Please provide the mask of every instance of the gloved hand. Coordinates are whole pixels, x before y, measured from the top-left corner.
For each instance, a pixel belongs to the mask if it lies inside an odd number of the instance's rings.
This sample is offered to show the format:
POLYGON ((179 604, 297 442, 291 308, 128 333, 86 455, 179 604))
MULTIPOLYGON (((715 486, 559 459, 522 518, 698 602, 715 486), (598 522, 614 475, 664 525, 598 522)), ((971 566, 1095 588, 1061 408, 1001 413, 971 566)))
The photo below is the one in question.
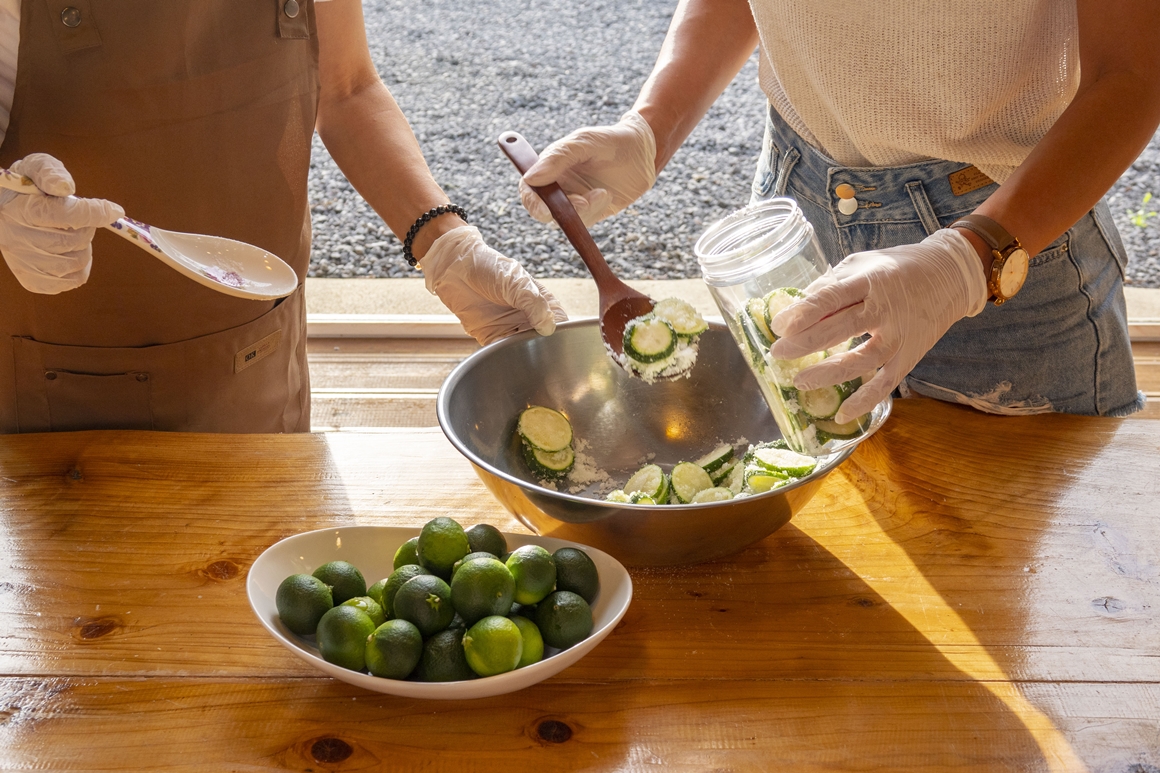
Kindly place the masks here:
POLYGON ((17 193, 9 190, 0 191, 0 252, 20 284, 29 291, 44 294, 56 294, 79 287, 88 280, 92 261, 92 241, 96 228, 113 222, 125 214, 118 204, 101 199, 76 198, 74 180, 61 162, 48 154, 35 153, 13 163, 10 170, 27 177, 46 195, 17 193))
POLYGON ((880 367, 880 371, 843 403, 834 420, 842 424, 864 414, 886 397, 957 320, 981 313, 989 297, 981 261, 973 245, 956 229, 941 229, 917 244, 852 254, 806 287, 806 297, 785 308, 771 320, 771 329, 779 338, 768 352, 775 359, 792 359, 816 352, 867 332, 873 337, 861 345, 802 370, 793 381, 798 389, 814 389, 845 382, 880 367))
POLYGON ((463 226, 440 235, 420 262, 427 289, 438 297, 460 320, 468 334, 484 345, 517 332, 533 328, 542 335, 552 335, 557 321, 566 321, 567 316, 559 302, 530 276, 518 262, 504 256, 487 245, 476 227, 463 226))
POLYGON ((656 151, 654 134, 644 118, 634 111, 629 111, 613 126, 589 127, 579 129, 551 144, 541 153, 538 161, 522 178, 519 185, 521 201, 530 214, 539 222, 552 223, 552 215, 530 186, 541 186, 556 182, 566 192, 585 225, 589 226, 624 209, 650 189, 656 181, 655 159, 656 151))

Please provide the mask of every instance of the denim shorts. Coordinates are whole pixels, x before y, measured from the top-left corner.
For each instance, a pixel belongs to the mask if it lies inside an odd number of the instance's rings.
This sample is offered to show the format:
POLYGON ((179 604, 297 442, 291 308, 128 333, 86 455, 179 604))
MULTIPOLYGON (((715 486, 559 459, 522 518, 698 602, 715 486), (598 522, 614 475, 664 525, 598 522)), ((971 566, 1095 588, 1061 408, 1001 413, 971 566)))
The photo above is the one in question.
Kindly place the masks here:
MULTIPOLYGON (((1123 286, 1127 255, 1106 203, 1102 201, 1068 231, 1032 259, 1027 280, 1019 293, 999 308, 991 303, 979 315, 956 322, 910 373, 898 389, 903 396, 912 392, 998 414, 1021 415, 1052 412, 1116 416, 1131 414, 1143 407, 1144 397, 1137 389, 1129 338, 1123 286)), ((976 208, 999 187, 965 163, 937 160, 902 166, 877 168, 841 166, 805 141, 770 106, 762 152, 753 186, 752 201, 787 195, 796 200, 816 232, 821 248, 832 265, 851 253, 918 242, 976 208), (840 212, 835 187, 843 183, 853 186, 858 207, 850 216, 840 212)))

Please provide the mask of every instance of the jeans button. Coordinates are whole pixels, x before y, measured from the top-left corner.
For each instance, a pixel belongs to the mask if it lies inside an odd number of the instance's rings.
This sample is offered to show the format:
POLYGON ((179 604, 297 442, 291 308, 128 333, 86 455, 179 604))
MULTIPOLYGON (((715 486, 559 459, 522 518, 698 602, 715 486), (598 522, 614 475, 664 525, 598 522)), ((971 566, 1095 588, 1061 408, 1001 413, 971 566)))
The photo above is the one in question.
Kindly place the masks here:
POLYGON ((61 21, 66 27, 75 28, 80 26, 82 19, 81 11, 77 8, 73 7, 65 7, 61 13, 61 21))
POLYGON ((300 10, 300 6, 297 0, 286 0, 284 7, 285 14, 290 18, 296 18, 300 10))
POLYGON ((835 195, 839 198, 838 207, 839 212, 845 215, 850 215, 857 211, 858 207, 858 203, 855 197, 855 190, 851 184, 843 183, 836 186, 834 190, 835 195))

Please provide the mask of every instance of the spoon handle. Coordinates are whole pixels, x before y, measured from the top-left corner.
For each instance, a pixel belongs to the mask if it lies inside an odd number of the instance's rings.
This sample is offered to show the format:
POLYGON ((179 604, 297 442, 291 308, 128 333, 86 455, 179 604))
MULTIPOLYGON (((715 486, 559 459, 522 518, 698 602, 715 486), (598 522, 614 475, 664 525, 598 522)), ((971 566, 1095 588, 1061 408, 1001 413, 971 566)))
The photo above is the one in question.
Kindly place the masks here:
POLYGON ((38 194, 42 192, 35 185, 29 177, 13 172, 9 169, 0 169, 0 188, 15 191, 13 192, 28 194, 38 194))
MULTIPOLYGON (((598 284, 619 285, 623 284, 613 273, 585 225, 564 191, 555 182, 545 186, 531 186, 544 202, 554 219, 577 252, 598 284)), ((498 145, 523 175, 538 161, 538 155, 529 142, 517 132, 505 132, 498 137, 498 145)))

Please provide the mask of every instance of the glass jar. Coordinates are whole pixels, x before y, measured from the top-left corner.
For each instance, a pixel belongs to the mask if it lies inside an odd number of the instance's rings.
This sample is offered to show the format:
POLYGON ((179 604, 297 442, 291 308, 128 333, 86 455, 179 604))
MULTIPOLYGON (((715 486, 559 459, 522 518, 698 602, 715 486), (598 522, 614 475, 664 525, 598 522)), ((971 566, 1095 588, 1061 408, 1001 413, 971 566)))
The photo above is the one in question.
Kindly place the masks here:
POLYGON ((694 247, 705 280, 732 334, 751 367, 786 442, 796 452, 816 456, 831 454, 870 435, 885 419, 890 409, 890 397, 869 413, 841 425, 833 419, 840 406, 872 373, 837 386, 805 391, 794 388, 793 379, 797 373, 831 355, 853 348, 860 340, 855 338, 837 347, 792 360, 779 360, 769 357, 769 347, 776 338, 768 323, 778 312, 803 295, 802 290, 828 269, 812 226, 792 198, 775 198, 745 207, 710 226, 694 247))

